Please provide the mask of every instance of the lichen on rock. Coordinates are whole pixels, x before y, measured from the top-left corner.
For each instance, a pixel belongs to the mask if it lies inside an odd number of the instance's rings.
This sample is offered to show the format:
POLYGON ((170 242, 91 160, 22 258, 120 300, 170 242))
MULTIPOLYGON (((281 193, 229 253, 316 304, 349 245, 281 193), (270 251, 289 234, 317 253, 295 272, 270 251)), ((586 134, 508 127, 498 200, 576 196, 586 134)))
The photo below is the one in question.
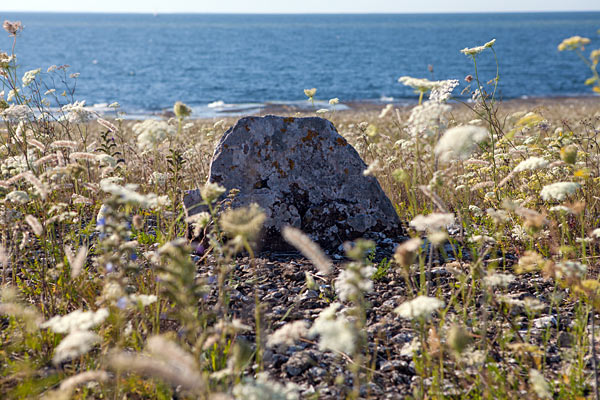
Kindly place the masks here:
MULTIPOLYGON (((236 188, 240 190, 233 202, 232 207, 246 206, 254 202, 259 204, 267 214, 261 243, 262 249, 275 249, 288 247, 280 233, 283 226, 290 225, 300 229, 325 248, 334 248, 343 242, 374 233, 382 233, 393 237, 402 234, 401 224, 392 204, 375 178, 371 176, 364 176, 363 172, 367 167, 356 151, 337 131, 330 121, 318 117, 302 118, 268 116, 242 118, 223 135, 215 150, 210 168, 209 181, 223 186, 229 190, 236 188)), ((199 189, 185 193, 184 201, 189 217, 200 211, 200 198, 199 189)))

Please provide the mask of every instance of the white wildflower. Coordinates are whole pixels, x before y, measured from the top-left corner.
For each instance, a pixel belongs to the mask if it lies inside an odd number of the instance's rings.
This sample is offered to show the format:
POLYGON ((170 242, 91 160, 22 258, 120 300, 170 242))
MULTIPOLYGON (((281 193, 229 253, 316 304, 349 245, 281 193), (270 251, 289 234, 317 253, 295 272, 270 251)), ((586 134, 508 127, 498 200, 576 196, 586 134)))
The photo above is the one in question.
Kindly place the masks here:
POLYGON ((548 161, 541 157, 531 157, 521 162, 514 168, 514 172, 520 172, 528 170, 536 170, 544 168, 549 165, 548 161))
POLYGON ((491 48, 495 43, 496 39, 492 39, 492 40, 484 44, 484 45, 471 48, 465 48, 461 50, 461 54, 462 53, 466 55, 471 55, 473 56, 478 54, 485 50, 487 48, 491 48))
POLYGON ((117 160, 113 157, 107 154, 98 154, 100 155, 96 155, 96 160, 100 163, 114 168, 117 164, 117 160))
POLYGON ((400 351, 400 355, 406 357, 411 357, 411 358, 415 355, 420 351, 421 345, 420 341, 416 338, 413 338, 411 342, 408 342, 404 344, 400 351))
POLYGON ((474 205, 469 205, 468 210, 469 208, 469 212, 478 217, 483 215, 483 211, 478 206, 474 205))
POLYGON ((373 283, 371 278, 377 269, 369 265, 365 266, 357 263, 352 263, 347 266, 345 270, 341 271, 335 282, 335 290, 339 297, 342 301, 351 300, 361 293, 370 293, 373 289, 373 283))
POLYGON ((309 99, 309 100, 313 98, 316 94, 317 90, 316 88, 312 88, 310 89, 304 89, 304 93, 309 99))
POLYGON ((369 124, 369 123, 365 121, 358 123, 358 127, 361 131, 365 131, 368 128, 369 124))
POLYGON ((28 158, 31 161, 36 158, 32 152, 28 152, 28 156, 27 158, 23 155, 17 155, 10 157, 5 158, 0 165, 0 173, 5 176, 12 176, 16 178, 16 179, 20 179, 22 177, 17 178, 15 177, 29 170, 28 158))
POLYGON ((174 136, 176 132, 175 128, 164 121, 150 120, 146 120, 146 121, 133 125, 132 130, 137 136, 138 147, 143 150, 150 150, 155 148, 169 138, 174 136))
POLYGON ((203 188, 200 189, 200 193, 203 200, 204 200, 205 204, 209 204, 216 200, 223 194, 228 190, 217 183, 207 182, 206 183, 203 188))
POLYGON ((454 222, 454 213, 432 213, 426 216, 418 215, 410 222, 410 226, 414 227, 418 231, 431 231, 440 230, 445 228, 450 225, 454 222))
POLYGON ((590 236, 596 239, 600 239, 600 228, 595 228, 590 234, 590 236))
POLYGON ((406 302, 397 307, 394 311, 403 318, 411 320, 424 318, 427 319, 436 311, 445 305, 444 301, 431 297, 420 295, 414 299, 406 302))
POLYGON ((489 133, 485 128, 469 125, 453 127, 445 132, 436 145, 434 150, 436 155, 443 161, 448 161, 454 159, 465 159, 469 157, 477 147, 478 144, 483 142, 489 138, 489 133))
POLYGON ((436 134, 441 127, 445 126, 446 120, 445 115, 451 110, 451 106, 433 101, 428 101, 413 108, 407 122, 408 128, 412 136, 415 137, 419 136, 430 137, 436 134))
POLYGON ((426 92, 437 88, 443 85, 444 81, 431 81, 427 79, 421 78, 415 78, 407 76, 403 76, 398 79, 398 82, 403 84, 406 86, 412 87, 415 91, 420 92, 426 92))
POLYGON ((584 277, 587 271, 587 265, 581 263, 576 261, 564 261, 557 264, 556 267, 556 276, 559 278, 580 278, 580 279, 584 277))
POLYGON ((100 308, 96 312, 92 311, 88 311, 76 310, 64 316, 56 316, 41 324, 41 328, 49 328, 56 333, 64 333, 76 331, 86 331, 102 323, 107 318, 109 314, 108 310, 104 308, 100 308))
POLYGON ((156 171, 154 171, 151 176, 149 181, 153 184, 159 185, 160 186, 164 186, 169 178, 169 174, 167 173, 163 173, 156 171))
POLYGON ((37 75, 41 72, 41 67, 37 69, 28 71, 23 75, 22 80, 23 86, 25 87, 31 84, 35 79, 37 75))
POLYGON ((491 244, 495 243, 496 241, 494 238, 487 235, 474 235, 469 238, 469 242, 484 244, 486 243, 491 244))
POLYGON ((563 201, 568 195, 572 195, 576 190, 580 188, 580 184, 573 182, 559 182, 544 186, 541 191, 540 194, 543 200, 548 201, 554 200, 563 201))
POLYGON ((511 231, 511 237, 516 240, 523 242, 529 239, 529 235, 523 226, 517 224, 515 225, 514 225, 511 231))
POLYGON ((194 237, 199 237, 203 229, 210 223, 211 219, 211 215, 207 212, 201 212, 188 217, 186 220, 187 223, 191 224, 194 230, 193 233, 194 237))
POLYGON ((136 294, 133 294, 129 295, 129 300, 134 304, 140 304, 144 307, 148 306, 156 302, 157 301, 157 297, 158 296, 154 295, 136 294))
POLYGON ((355 336, 350 323, 345 317, 337 315, 337 310, 341 307, 341 303, 332 303, 329 307, 321 312, 310 329, 308 334, 312 337, 320 334, 319 347, 320 350, 329 350, 342 352, 348 354, 353 354, 356 344, 355 336))
POLYGON ((460 360, 468 366, 472 367, 479 366, 483 365, 486 359, 486 353, 481 350, 474 350, 472 351, 466 351, 461 354, 460 360))
POLYGON ((442 245, 448 240, 448 236, 447 232, 441 231, 433 231, 435 232, 430 232, 427 236, 429 240, 434 246, 438 246, 438 247, 442 245))
POLYGON ((29 107, 25 105, 16 105, 12 104, 7 108, 0 113, 0 115, 5 121, 14 123, 33 120, 34 116, 33 111, 29 107))
POLYGON ((100 342, 100 337, 95 333, 85 330, 75 330, 77 331, 70 332, 59 344, 56 348, 53 361, 56 365, 66 360, 72 359, 81 355, 85 354, 91 350, 94 345, 100 342))
POLYGON ((304 336, 308 335, 307 323, 300 320, 298 321, 291 322, 284 325, 270 335, 267 341, 267 346, 270 347, 281 345, 289 346, 294 344, 295 341, 304 336))
POLYGON ((553 397, 552 393, 548 384, 541 373, 536 369, 530 369, 529 374, 529 381, 531 388, 536 394, 540 399, 552 399, 553 397))
POLYGON ((270 380, 268 374, 264 372, 257 374, 256 380, 246 378, 234 387, 232 392, 236 400, 296 400, 300 398, 298 391, 298 387, 289 381, 285 386, 275 381, 270 380))
POLYGON ((333 98, 329 100, 329 104, 332 105, 340 104, 339 103, 339 98, 333 98))
POLYGON ((138 205, 143 208, 150 209, 158 209, 168 205, 169 199, 167 195, 163 196, 158 196, 154 193, 150 193, 146 195, 141 194, 136 191, 138 185, 132 184, 128 184, 123 186, 108 182, 102 181, 100 183, 101 189, 106 192, 118 197, 121 202, 129 204, 138 205))
POLYGON ((516 278, 514 275, 510 274, 495 273, 491 273, 484 277, 484 281, 488 286, 493 287, 507 287, 510 283, 514 282, 516 278))
POLYGON ((452 93, 455 87, 459 85, 459 80, 442 80, 444 81, 439 81, 440 85, 432 89, 429 98, 432 101, 440 103, 443 103, 450 99, 452 93))
POLYGON ((8 92, 7 97, 7 102, 11 102, 14 98, 20 94, 20 89, 16 88, 18 89, 12 89, 8 92))
POLYGON ((76 124, 81 124, 86 123, 92 120, 97 117, 97 114, 90 110, 85 107, 85 99, 84 101, 76 102, 66 105, 61 108, 63 115, 60 119, 65 120, 71 123, 76 124))

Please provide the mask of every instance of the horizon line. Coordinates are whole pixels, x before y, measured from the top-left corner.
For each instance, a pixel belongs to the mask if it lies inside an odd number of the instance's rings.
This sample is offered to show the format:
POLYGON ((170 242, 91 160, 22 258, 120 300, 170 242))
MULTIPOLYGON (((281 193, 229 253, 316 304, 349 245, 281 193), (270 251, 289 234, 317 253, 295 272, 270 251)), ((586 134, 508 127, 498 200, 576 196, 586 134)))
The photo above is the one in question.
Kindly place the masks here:
POLYGON ((0 13, 58 14, 128 14, 151 15, 187 15, 191 14, 198 15, 424 15, 447 14, 508 14, 531 13, 573 13, 600 12, 600 8, 596 9, 574 10, 502 10, 480 11, 421 11, 391 12, 373 11, 363 12, 359 11, 353 12, 329 12, 325 11, 319 12, 243 12, 211 11, 206 12, 198 11, 101 11, 89 10, 85 11, 81 10, 70 11, 64 10, 56 11, 44 10, 40 11, 24 10, 0 10, 0 13))

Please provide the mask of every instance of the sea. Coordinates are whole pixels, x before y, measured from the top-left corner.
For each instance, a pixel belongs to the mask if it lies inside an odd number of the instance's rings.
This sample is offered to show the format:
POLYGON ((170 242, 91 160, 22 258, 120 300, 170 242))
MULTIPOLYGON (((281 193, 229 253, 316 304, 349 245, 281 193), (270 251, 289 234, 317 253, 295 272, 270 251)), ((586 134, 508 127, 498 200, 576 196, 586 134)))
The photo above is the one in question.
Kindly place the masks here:
MULTIPOLYGON (((64 78, 75 91, 73 97, 103 112, 111 112, 107 105, 116 101, 130 118, 158 115, 171 108, 174 102, 182 101, 192 107, 195 118, 251 114, 271 105, 290 105, 298 108, 329 107, 328 99, 339 98, 338 109, 352 107, 359 103, 410 104, 418 99, 412 90, 397 82, 401 76, 435 79, 458 79, 462 83, 455 93, 457 97, 468 84, 464 77, 475 74, 473 60, 460 52, 462 48, 481 45, 495 38, 495 53, 487 50, 477 56, 478 78, 485 83, 494 78, 498 67, 499 77, 498 97, 504 99, 592 95, 591 88, 583 83, 592 73, 574 52, 558 52, 557 45, 565 38, 578 34, 593 40, 587 51, 600 47, 600 12, 449 14, 308 14, 304 15, 170 14, 101 14, 0 12, 0 20, 20 20, 25 28, 17 39, 15 49, 20 73, 41 67, 43 83, 61 92, 63 88, 60 75, 45 73, 51 65, 68 65, 64 78), (317 88, 314 107, 305 97, 304 89, 317 88)), ((0 51, 10 52, 14 43, 3 30, 0 34, 0 51)))

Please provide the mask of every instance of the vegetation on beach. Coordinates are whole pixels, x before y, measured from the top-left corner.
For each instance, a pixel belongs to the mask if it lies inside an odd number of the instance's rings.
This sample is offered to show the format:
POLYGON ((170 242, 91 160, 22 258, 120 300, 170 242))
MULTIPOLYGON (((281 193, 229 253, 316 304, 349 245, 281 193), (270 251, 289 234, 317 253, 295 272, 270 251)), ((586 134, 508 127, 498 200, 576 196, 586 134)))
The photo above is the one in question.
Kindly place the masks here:
MULTIPOLYGON (((386 318, 411 328, 411 337, 402 350, 414 374, 410 389, 413 398, 598 398, 597 331, 596 311, 600 311, 599 251, 600 237, 600 110, 581 114, 552 113, 543 108, 507 112, 495 97, 500 75, 480 77, 477 68, 478 57, 495 56, 495 40, 462 51, 475 67, 460 90, 471 95, 472 102, 451 102, 459 80, 433 81, 402 76, 400 82, 415 88, 420 104, 405 111, 391 105, 358 121, 353 115, 323 111, 370 165, 364 172, 378 177, 412 236, 398 245, 392 261, 375 262, 374 242, 360 240, 344 247, 348 261, 333 268, 331 260, 302 232, 290 229, 283 236, 316 266, 306 277, 305 286, 329 304, 314 320, 288 320, 279 328, 264 324, 259 290, 254 288, 254 314, 236 316, 232 311, 233 272, 243 251, 249 257, 248 268, 254 267, 254 245, 266 215, 257 206, 235 211, 228 207, 234 195, 216 184, 205 182, 213 147, 228 125, 226 121, 192 121, 187 105, 176 102, 172 120, 125 121, 116 102, 114 118, 100 117, 75 98, 76 74, 59 65, 18 74, 15 48, 22 24, 6 21, 2 27, 16 40, 10 53, 0 53, 0 157, 0 270, 0 392, 3 398, 184 398, 295 399, 302 393, 319 399, 319 390, 280 381, 266 372, 264 355, 302 342, 336 355, 349 374, 330 380, 348 398, 370 397, 367 388, 388 338, 375 339, 368 332, 371 293, 376 282, 392 269, 405 279, 396 283, 405 300, 386 318), (186 220, 181 201, 183 190, 200 187, 208 211, 186 220), (197 265, 211 263, 213 276, 198 275, 197 265), (190 231, 207 238, 200 245, 185 238, 190 231), (512 290, 521 280, 531 283, 526 293, 512 290), (444 266, 447 278, 435 279, 434 269, 444 266)), ((598 91, 599 49, 583 55, 589 39, 573 37, 560 44, 558 49, 577 51, 594 75, 586 83, 598 91)), ((318 90, 304 91, 311 103, 318 90)))

